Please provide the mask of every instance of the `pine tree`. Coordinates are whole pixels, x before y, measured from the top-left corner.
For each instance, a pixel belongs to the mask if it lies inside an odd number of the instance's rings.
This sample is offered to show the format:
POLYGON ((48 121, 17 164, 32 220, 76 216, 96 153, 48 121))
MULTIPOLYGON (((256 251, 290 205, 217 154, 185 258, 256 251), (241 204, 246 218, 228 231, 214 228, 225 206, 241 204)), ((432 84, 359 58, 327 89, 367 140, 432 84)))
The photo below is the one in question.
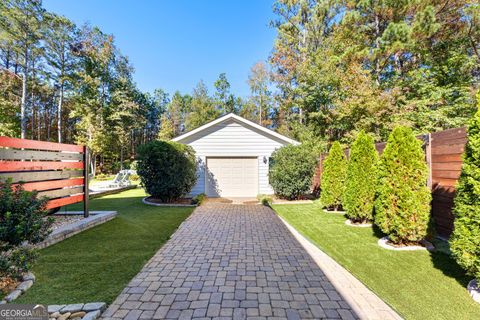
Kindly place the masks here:
POLYGON ((477 96, 479 109, 476 114, 471 120, 468 129, 468 140, 463 158, 462 171, 456 189, 456 195, 454 203, 454 212, 455 216, 454 231, 450 240, 452 254, 460 265, 471 275, 480 281, 480 92, 477 96))
POLYGON ((342 205, 342 199, 345 187, 345 181, 348 163, 344 152, 339 142, 334 142, 327 156, 323 163, 323 171, 321 179, 321 192, 320 201, 323 207, 328 208, 333 207, 336 211, 342 205))
POLYGON ((375 222, 380 229, 389 236, 390 241, 401 244, 415 243, 421 240, 426 236, 430 213, 431 192, 426 184, 428 176, 428 168, 426 163, 421 141, 417 139, 410 128, 402 127, 396 127, 388 138, 387 145, 381 157, 378 168, 377 197, 375 203, 375 222))
POLYGON ((378 160, 378 154, 375 147, 373 138, 362 130, 358 135, 351 147, 350 154, 350 158, 348 166, 343 201, 344 206, 347 212, 347 216, 353 221, 358 222, 367 222, 373 220, 373 213, 376 179, 376 167, 378 160))
POLYGON ((215 107, 213 99, 209 96, 207 88, 203 81, 200 81, 197 85, 193 92, 190 105, 191 109, 190 113, 186 116, 185 125, 187 131, 189 131, 199 127, 219 117, 220 113, 215 107))

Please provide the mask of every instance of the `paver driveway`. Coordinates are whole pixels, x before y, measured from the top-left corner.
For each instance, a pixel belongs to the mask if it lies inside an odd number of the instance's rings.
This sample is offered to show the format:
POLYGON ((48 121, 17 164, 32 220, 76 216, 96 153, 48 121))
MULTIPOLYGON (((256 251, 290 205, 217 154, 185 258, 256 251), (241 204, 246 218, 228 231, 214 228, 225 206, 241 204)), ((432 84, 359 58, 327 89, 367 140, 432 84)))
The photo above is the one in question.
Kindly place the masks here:
POLYGON ((138 319, 189 319, 193 318, 212 319, 291 319, 357 318, 351 309, 299 243, 294 238, 271 209, 257 205, 212 204, 198 207, 190 218, 184 222, 170 240, 155 255, 129 284, 104 314, 103 318, 138 319))

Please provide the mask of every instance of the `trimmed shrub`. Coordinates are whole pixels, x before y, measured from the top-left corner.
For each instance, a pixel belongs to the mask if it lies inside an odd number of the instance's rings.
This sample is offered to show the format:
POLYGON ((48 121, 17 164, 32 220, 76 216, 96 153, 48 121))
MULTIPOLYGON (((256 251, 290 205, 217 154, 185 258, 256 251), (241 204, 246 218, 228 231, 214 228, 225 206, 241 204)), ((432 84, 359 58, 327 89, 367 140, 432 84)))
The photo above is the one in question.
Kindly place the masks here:
POLYGON ((346 211, 348 218, 355 222, 367 222, 373 220, 373 212, 375 196, 376 178, 376 168, 378 160, 378 154, 376 150, 373 138, 362 130, 358 135, 351 147, 346 179, 345 186, 345 192, 343 198, 343 205, 346 211))
POLYGON ((50 228, 53 222, 52 218, 47 218, 47 212, 45 208, 47 200, 46 198, 39 199, 36 192, 25 191, 21 184, 13 187, 10 180, 0 184, 0 276, 10 276, 17 277, 23 272, 27 271, 36 258, 36 252, 30 246, 44 240, 50 233, 50 228))
POLYGON ((199 206, 204 202, 206 198, 206 194, 204 193, 202 193, 197 195, 192 198, 191 202, 193 205, 197 205, 199 206))
POLYGON ((267 206, 271 206, 273 200, 272 196, 263 194, 259 194, 261 195, 257 195, 257 199, 259 200, 262 205, 267 206))
POLYGON ((416 138, 410 128, 402 127, 396 127, 390 135, 378 166, 378 172, 377 197, 375 203, 375 224, 385 233, 389 236, 390 241, 397 244, 403 244, 416 243, 421 240, 427 235, 430 213, 431 192, 426 184, 428 176, 428 169, 425 159, 425 155, 422 149, 422 142, 416 138))
POLYGON ((281 198, 292 200, 297 199, 309 192, 312 186, 312 180, 317 162, 317 156, 311 149, 301 145, 287 145, 275 151, 272 155, 270 163, 269 176, 269 181, 276 195, 281 198))
MULTIPOLYGON (((480 109, 470 122, 468 129, 468 140, 463 157, 462 171, 457 185, 453 211, 455 215, 454 230, 450 239, 451 251, 457 262, 461 266, 471 275, 480 281, 480 109)), ((479 96, 478 94, 480 108, 480 94, 479 96)))
POLYGON ((189 146, 174 142, 160 141, 153 141, 138 148, 138 159, 137 172, 146 191, 152 196, 159 199, 164 202, 171 202, 176 200, 191 191, 197 180, 196 170, 197 166, 194 150, 189 146))
POLYGON ((321 190, 320 197, 320 203, 325 208, 333 208, 338 211, 342 204, 342 199, 345 189, 345 184, 348 162, 345 154, 339 142, 334 142, 328 154, 323 163, 323 168, 320 186, 321 190))

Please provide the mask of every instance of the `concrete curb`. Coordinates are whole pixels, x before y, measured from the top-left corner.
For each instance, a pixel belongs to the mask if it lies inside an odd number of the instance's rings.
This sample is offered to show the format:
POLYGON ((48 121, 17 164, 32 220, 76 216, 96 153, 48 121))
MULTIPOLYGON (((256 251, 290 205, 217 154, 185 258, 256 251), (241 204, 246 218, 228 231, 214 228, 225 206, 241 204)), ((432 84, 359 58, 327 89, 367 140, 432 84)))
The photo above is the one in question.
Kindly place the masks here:
MULTIPOLYGON (((47 239, 40 243, 35 246, 36 248, 41 249, 49 246, 59 242, 74 235, 98 225, 99 225, 111 220, 117 216, 117 211, 91 211, 89 217, 72 223, 61 227, 53 231, 47 238, 47 239)), ((70 212, 67 214, 83 214, 83 211, 75 211, 74 212, 70 212)))

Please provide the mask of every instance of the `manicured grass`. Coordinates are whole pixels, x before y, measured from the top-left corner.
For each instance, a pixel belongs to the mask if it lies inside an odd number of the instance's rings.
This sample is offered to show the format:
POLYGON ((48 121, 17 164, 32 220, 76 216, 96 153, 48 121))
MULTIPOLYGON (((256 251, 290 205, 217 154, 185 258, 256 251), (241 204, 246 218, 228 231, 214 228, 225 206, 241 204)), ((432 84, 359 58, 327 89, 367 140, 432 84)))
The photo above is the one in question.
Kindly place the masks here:
MULTIPOLYGON (((33 269, 38 281, 15 303, 30 303, 57 304, 99 301, 111 303, 154 253, 166 242, 182 221, 190 215, 192 208, 157 207, 144 205, 141 200, 145 195, 143 189, 140 188, 97 199, 91 201, 90 210, 117 210, 119 214, 114 220, 88 230, 40 251, 40 257, 33 269)), ((67 210, 81 210, 81 205, 73 205, 67 210)))
POLYGON ((355 228, 344 225, 345 218, 341 215, 323 212, 317 204, 304 205, 273 205, 274 210, 301 233, 338 262, 395 309, 404 317, 408 319, 480 319, 480 305, 474 302, 467 293, 466 286, 471 277, 466 276, 457 264, 446 253, 429 253, 424 251, 404 252, 392 251, 380 248, 377 244, 377 240, 382 235, 370 228, 355 228))

